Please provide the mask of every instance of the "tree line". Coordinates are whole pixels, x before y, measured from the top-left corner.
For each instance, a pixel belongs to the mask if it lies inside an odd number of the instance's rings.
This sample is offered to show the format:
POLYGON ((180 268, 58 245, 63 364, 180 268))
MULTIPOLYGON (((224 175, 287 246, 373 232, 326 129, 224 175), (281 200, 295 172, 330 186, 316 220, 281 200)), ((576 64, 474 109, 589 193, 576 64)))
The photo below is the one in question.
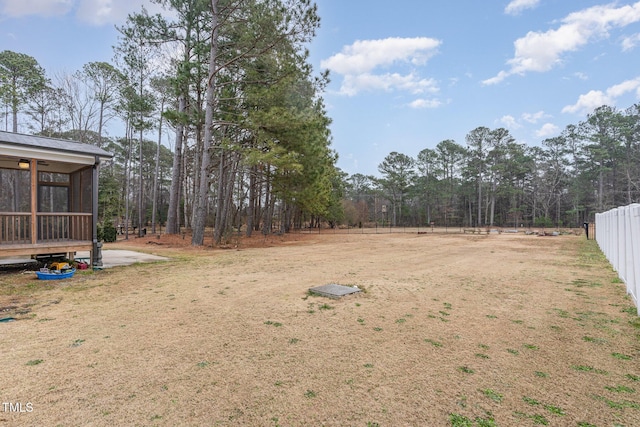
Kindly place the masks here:
POLYGON ((516 142, 507 129, 479 127, 466 134, 466 145, 461 145, 452 140, 443 140, 433 149, 427 148, 419 152, 416 158, 395 152, 390 153, 378 167, 379 177, 356 174, 347 178, 345 209, 346 218, 351 225, 378 224, 419 226, 434 223, 441 226, 580 227, 585 222, 593 222, 595 213, 640 201, 640 103, 623 110, 604 105, 596 109, 577 125, 569 125, 556 137, 543 140, 540 146, 528 146, 516 142))
POLYGON ((377 167, 381 176, 349 175, 336 168, 337 155, 331 148, 330 122, 321 96, 329 80, 328 72, 315 73, 308 61, 307 46, 321 23, 312 0, 153 0, 169 13, 153 15, 144 10, 130 15, 120 27, 113 62, 92 62, 75 72, 48 76, 37 60, 25 54, 8 51, 0 52, 0 116, 6 129, 69 139, 97 145, 115 154, 113 161, 101 170, 99 215, 102 224, 128 224, 173 234, 192 229, 192 245, 203 245, 206 229, 212 229, 215 243, 223 243, 233 233, 281 233, 297 227, 386 225, 519 226, 578 226, 593 219, 594 213, 640 200, 640 105, 621 111, 605 105, 595 110, 584 122, 567 127, 560 136, 544 140, 539 148, 518 144, 506 129, 477 128, 467 133, 465 146, 448 139, 422 151, 414 158, 394 151, 377 167))
POLYGON ((320 23, 316 6, 310 0, 153 0, 169 13, 153 15, 144 10, 130 15, 119 30, 113 63, 93 62, 74 73, 49 77, 35 59, 23 53, 0 51, 0 101, 4 104, 4 129, 25 129, 34 134, 71 139, 100 146, 115 154, 114 160, 100 171, 100 221, 151 227, 153 232, 163 223, 167 233, 178 233, 184 228, 192 229, 192 245, 203 245, 205 229, 213 226, 215 243, 221 243, 235 230, 242 229, 245 234, 283 232, 304 222, 332 220, 339 212, 337 155, 330 147, 329 121, 321 95, 328 80, 327 73, 314 74, 306 49, 320 23), (109 123, 119 129, 118 137, 105 134, 109 123), (173 150, 165 148, 169 136, 173 150))

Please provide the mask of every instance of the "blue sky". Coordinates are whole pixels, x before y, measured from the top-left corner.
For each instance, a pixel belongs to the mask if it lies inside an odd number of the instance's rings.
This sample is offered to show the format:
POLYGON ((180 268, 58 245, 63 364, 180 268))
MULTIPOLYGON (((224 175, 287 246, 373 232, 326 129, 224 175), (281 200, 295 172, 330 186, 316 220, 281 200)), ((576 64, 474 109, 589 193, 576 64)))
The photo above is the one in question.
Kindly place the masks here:
MULTIPOLYGON (((324 97, 332 123, 333 147, 339 154, 338 166, 348 173, 378 174, 377 167, 390 152, 397 151, 415 157, 423 148, 434 148, 441 140, 452 139, 464 146, 466 133, 479 126, 508 128, 518 141, 530 145, 539 145, 543 139, 559 135, 567 124, 576 124, 595 108, 603 104, 626 108, 640 101, 640 1, 548 0, 395 0, 317 0, 322 26, 310 47, 312 63, 316 70, 330 69, 331 82, 324 97)), ((74 72, 90 61, 110 61, 113 56, 112 46, 117 43, 116 25, 122 24, 127 13, 139 10, 142 4, 153 10, 148 0, 0 0, 0 50, 8 49, 34 56, 51 76, 54 72, 74 72)))

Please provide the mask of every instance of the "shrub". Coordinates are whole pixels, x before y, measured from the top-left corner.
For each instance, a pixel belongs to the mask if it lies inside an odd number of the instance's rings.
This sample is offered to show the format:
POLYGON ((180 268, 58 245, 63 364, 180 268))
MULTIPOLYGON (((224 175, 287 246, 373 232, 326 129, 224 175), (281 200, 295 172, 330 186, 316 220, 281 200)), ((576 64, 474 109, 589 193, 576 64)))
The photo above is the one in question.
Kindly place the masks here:
POLYGON ((117 237, 117 233, 116 229, 110 220, 105 220, 103 224, 98 224, 97 229, 97 235, 98 241, 109 242, 115 242, 117 237))
POLYGON ((534 226, 537 227, 544 227, 549 228, 554 227, 554 223, 553 222, 550 218, 546 217, 539 217, 534 220, 534 226))

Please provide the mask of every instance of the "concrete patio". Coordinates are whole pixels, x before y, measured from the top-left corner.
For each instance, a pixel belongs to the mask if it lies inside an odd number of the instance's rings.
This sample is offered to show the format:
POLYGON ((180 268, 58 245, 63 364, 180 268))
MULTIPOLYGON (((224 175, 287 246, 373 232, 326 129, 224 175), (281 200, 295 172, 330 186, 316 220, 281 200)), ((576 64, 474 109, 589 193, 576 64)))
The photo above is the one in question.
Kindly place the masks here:
MULTIPOLYGON (((142 263, 162 261, 168 260, 168 258, 150 254, 128 250, 123 250, 109 249, 107 250, 102 250, 102 268, 107 268, 130 265, 136 263, 142 263)), ((80 251, 76 253, 76 259, 89 259, 89 252, 80 251)))
MULTIPOLYGON (((168 260, 168 258, 140 252, 128 250, 102 250, 102 268, 107 268, 130 265, 136 263, 144 263, 162 261, 168 260)), ((0 265, 24 265, 34 263, 37 261, 29 258, 23 258, 13 257, 11 258, 0 258, 0 265)), ((77 251, 75 258, 77 260, 89 260, 89 251, 77 251)))

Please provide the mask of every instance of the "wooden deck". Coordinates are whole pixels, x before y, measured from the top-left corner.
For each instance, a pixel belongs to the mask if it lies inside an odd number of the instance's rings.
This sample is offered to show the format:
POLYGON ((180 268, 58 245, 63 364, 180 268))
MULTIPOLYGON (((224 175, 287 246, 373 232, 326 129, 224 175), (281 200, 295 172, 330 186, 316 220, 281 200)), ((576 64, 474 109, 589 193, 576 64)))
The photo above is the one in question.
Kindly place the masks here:
POLYGON ((69 259, 73 259, 74 253, 78 251, 93 251, 92 241, 68 240, 66 241, 59 241, 46 243, 28 244, 0 244, 0 257, 29 256, 52 254, 65 254, 69 259))
POLYGON ((91 214, 77 213, 37 213, 35 219, 30 213, 16 213, 0 212, 0 257, 30 256, 56 254, 64 254, 68 259, 73 259, 74 253, 78 251, 93 251, 91 223, 91 214))

